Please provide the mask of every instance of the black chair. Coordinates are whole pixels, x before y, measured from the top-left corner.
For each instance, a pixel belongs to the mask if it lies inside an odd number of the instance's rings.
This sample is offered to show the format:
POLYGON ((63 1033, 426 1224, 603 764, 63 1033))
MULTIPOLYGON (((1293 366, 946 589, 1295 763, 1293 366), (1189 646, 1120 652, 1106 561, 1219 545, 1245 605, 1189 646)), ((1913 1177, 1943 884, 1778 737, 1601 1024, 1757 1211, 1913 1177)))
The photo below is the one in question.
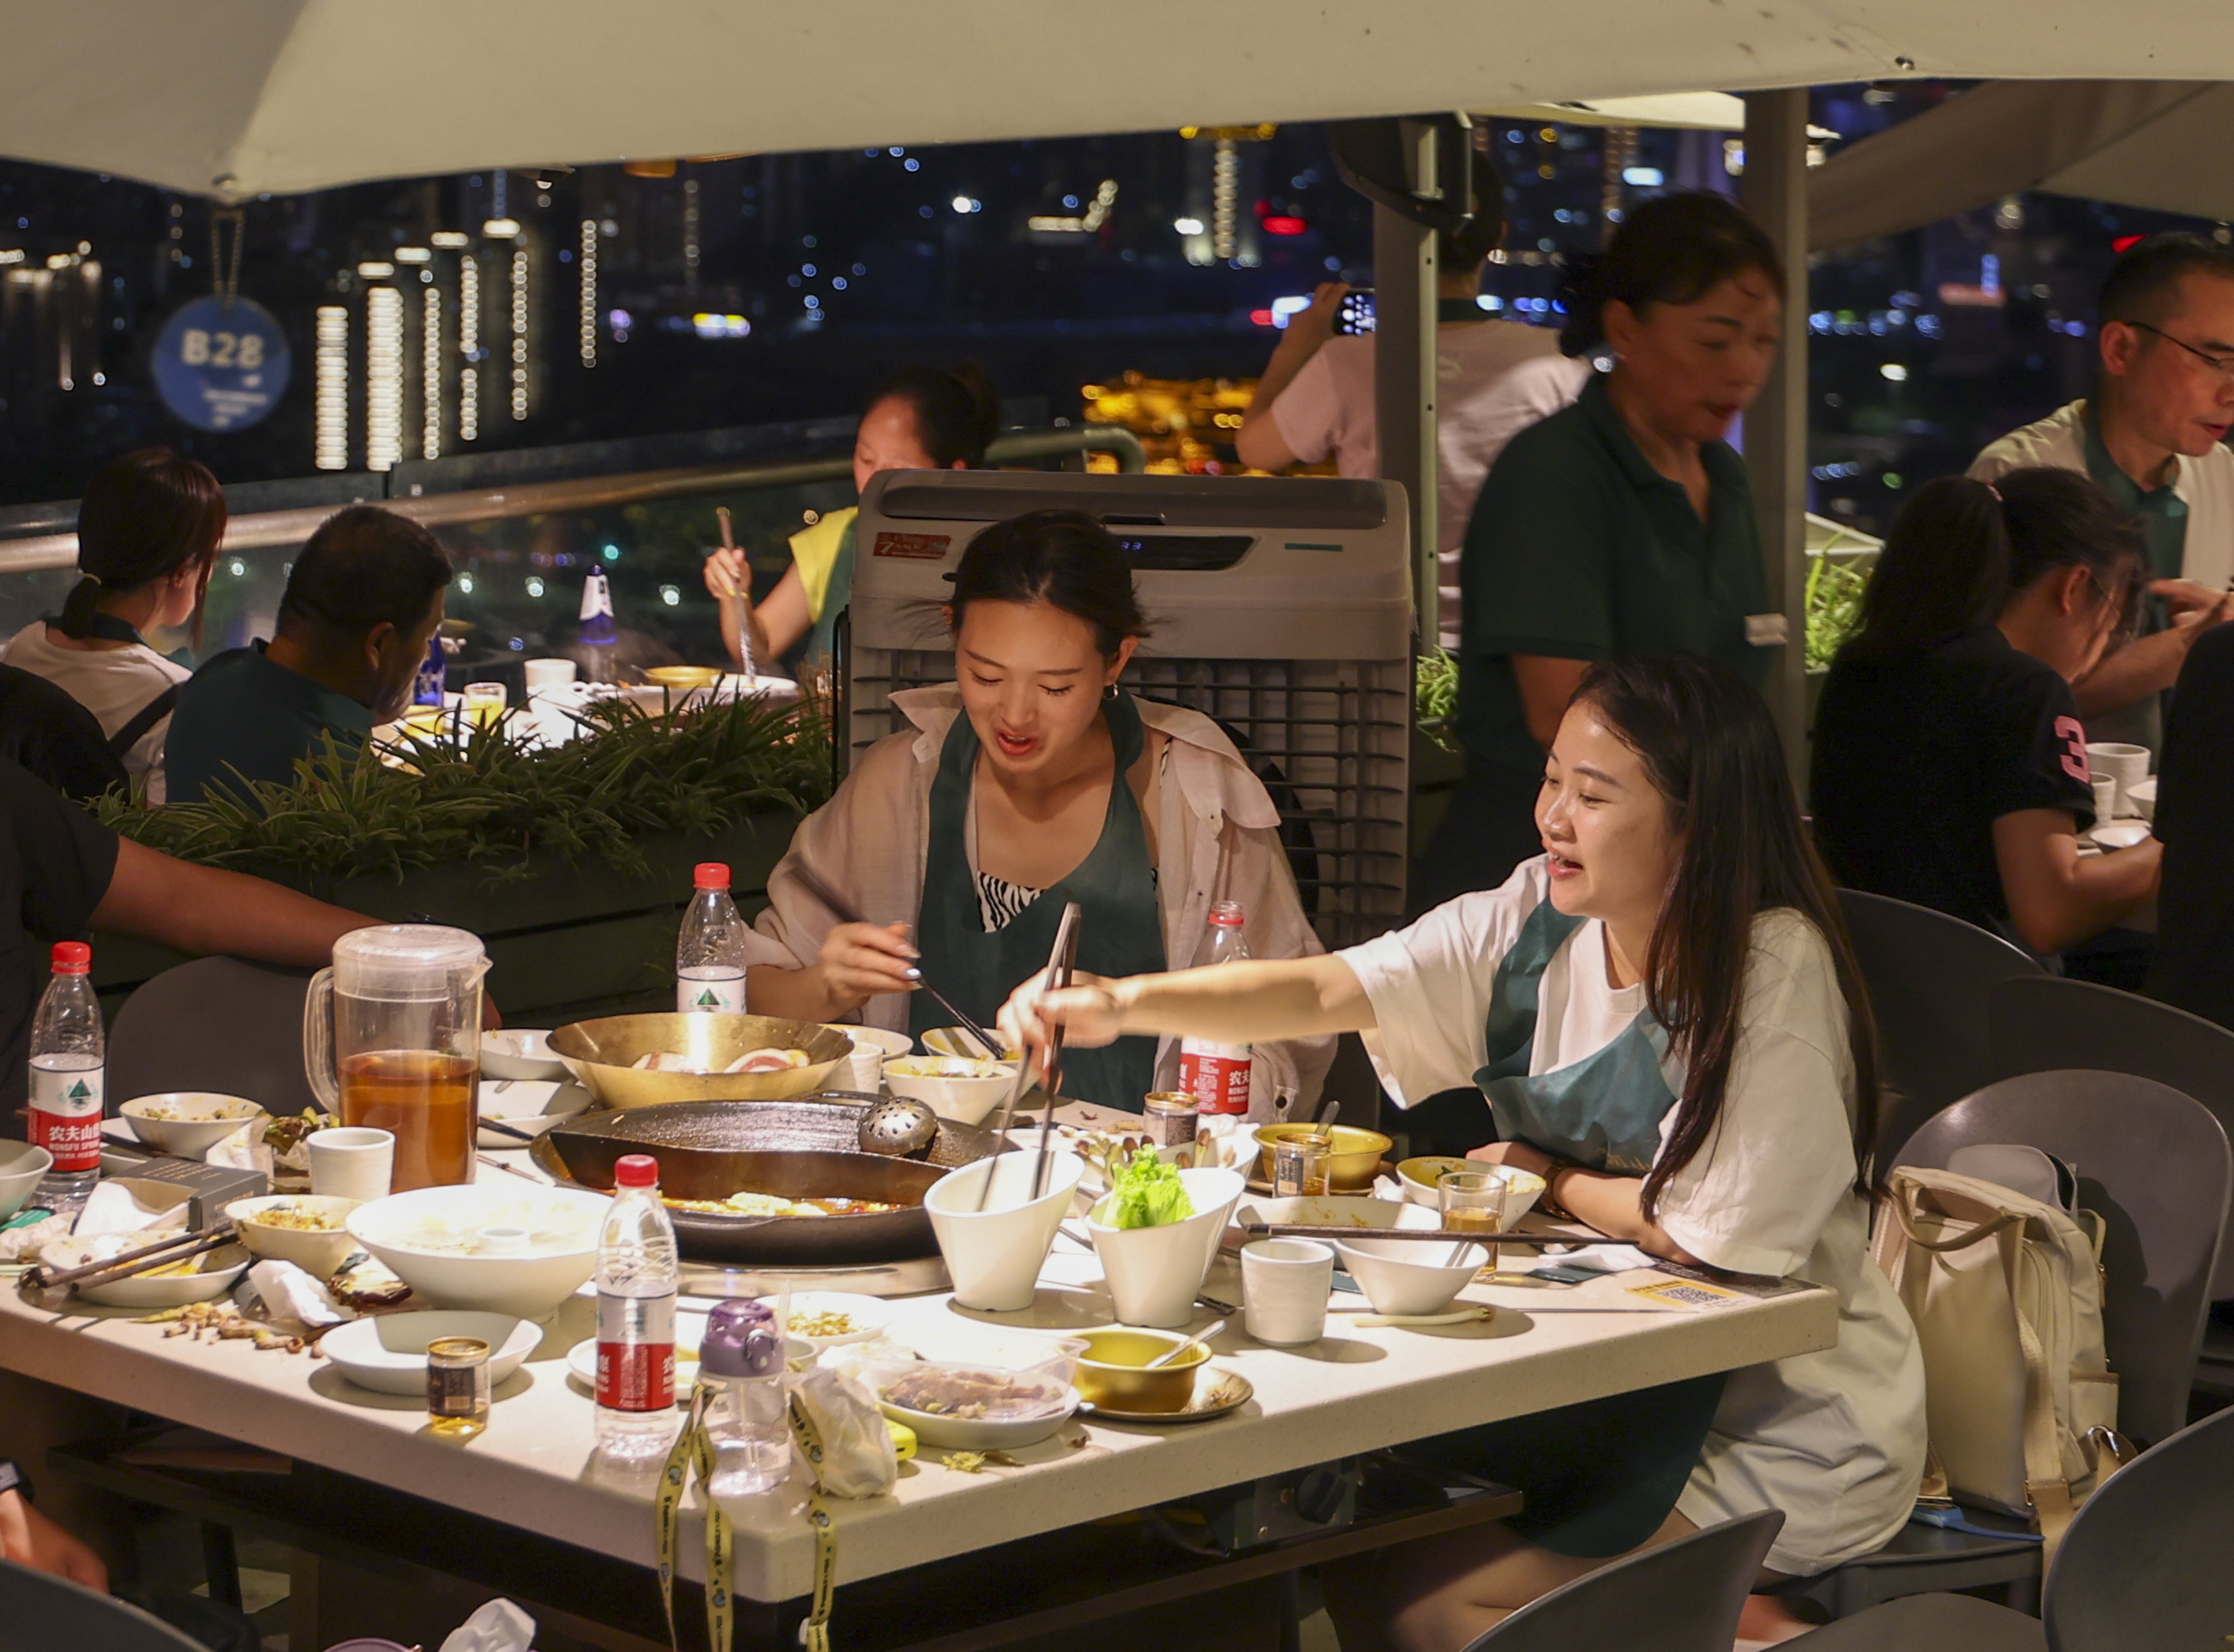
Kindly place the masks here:
POLYGON ((1884 1100, 1877 1145, 1878 1163, 1888 1162, 1917 1126, 1936 1112, 2003 1075, 1994 1068, 1987 1029, 1988 995, 2002 980, 2046 976, 2035 959, 1997 936, 1937 911, 1852 890, 1838 891, 1878 1027, 1884 1100))
POLYGON ((131 995, 117 1015, 108 1041, 108 1093, 115 1102, 169 1091, 199 1090, 236 1095, 257 1101, 275 1115, 292 1115, 317 1104, 304 1070, 300 1028, 310 973, 227 957, 207 957, 180 964, 152 978, 131 995))
MULTIPOLYGON (((2005 979, 1989 995, 1989 1022, 1996 1079, 2057 1069, 2087 1068, 2130 1074, 2170 1086, 2199 1102, 2234 1136, 2234 1031, 2184 1010, 2110 988, 2053 977, 2005 979)), ((2213 1300, 2234 1299, 2234 1228, 2229 1228, 2211 1292, 2213 1300)))
POLYGON ((1593 1652, 1597 1649, 1620 1649, 1622 1652, 1729 1652, 1744 1603, 1784 1517, 1774 1510, 1726 1522, 1616 1562, 1532 1602, 1468 1644, 1464 1652, 1593 1652))
MULTIPOLYGON (((2184 1426, 2208 1303, 2207 1292, 2234 1179, 2234 1153, 2218 1121, 2192 1099, 2152 1081, 2111 1072, 2058 1072, 2005 1080, 1946 1109, 1918 1129, 1898 1163, 1943 1169, 1957 1148, 1983 1144, 2028 1143, 2061 1159, 2078 1171, 2080 1205, 2103 1218, 2104 1331, 2109 1366, 2120 1376, 2120 1432, 2143 1445, 2168 1438, 2184 1426)), ((2001 1586, 2025 1606, 2040 1572, 2040 1544, 2015 1524, 1979 1514, 1974 1524, 2009 1525, 2012 1537, 2002 1540, 1911 1523, 1884 1549, 1784 1592, 1807 1595, 1841 1617, 1881 1601, 1936 1590, 2001 1586)))
POLYGON ((1961 1596, 1923 1595, 1880 1606, 1786 1643, 1796 1652, 2127 1652, 2218 1646, 2234 1619, 2234 1408, 2214 1414, 2164 1441, 2113 1473, 2078 1512, 2048 1576, 2043 1623, 1961 1596))
POLYGON ((203 1652, 198 1642, 146 1612, 112 1597, 10 1562, 0 1561, 0 1652, 203 1652))

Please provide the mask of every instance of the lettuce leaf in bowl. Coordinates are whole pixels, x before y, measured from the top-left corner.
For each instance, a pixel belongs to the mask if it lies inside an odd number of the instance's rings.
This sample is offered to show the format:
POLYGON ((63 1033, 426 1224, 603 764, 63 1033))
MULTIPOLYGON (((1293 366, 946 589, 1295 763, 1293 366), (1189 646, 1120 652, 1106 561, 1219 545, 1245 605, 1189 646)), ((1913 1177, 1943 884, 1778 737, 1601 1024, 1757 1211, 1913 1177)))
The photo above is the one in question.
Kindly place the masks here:
POLYGON ((1119 1229, 1153 1227, 1185 1220, 1196 1213, 1178 1169, 1162 1160, 1152 1146, 1135 1150, 1114 1182, 1107 1225, 1119 1229))

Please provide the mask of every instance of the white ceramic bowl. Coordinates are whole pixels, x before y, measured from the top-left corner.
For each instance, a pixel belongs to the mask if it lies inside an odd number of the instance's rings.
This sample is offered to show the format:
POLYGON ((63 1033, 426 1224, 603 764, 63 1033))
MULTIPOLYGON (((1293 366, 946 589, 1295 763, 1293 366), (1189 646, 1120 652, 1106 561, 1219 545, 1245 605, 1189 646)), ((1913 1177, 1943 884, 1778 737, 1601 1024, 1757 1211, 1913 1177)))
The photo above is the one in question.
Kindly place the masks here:
POLYGON ((2124 795, 2131 803, 2135 812, 2142 820, 2152 823, 2158 790, 2158 777, 2152 776, 2124 788, 2124 795))
POLYGON ((1036 1200, 1030 1198, 1038 1155, 1023 1151, 1006 1152, 957 1168, 932 1185, 923 1200, 961 1306, 982 1311, 1016 1311, 1032 1306, 1038 1276, 1086 1168, 1083 1159, 1072 1153, 1049 1153, 1045 1192, 1036 1200), (985 1210, 977 1209, 983 1192, 985 1210))
POLYGON ((2133 848, 2148 840, 2152 834, 2152 826, 2142 819, 2128 818, 2104 823, 2093 827, 2087 835, 2094 843, 2103 849, 2113 851, 2133 848))
POLYGON ((53 1166, 52 1156, 45 1150, 21 1141, 0 1141, 0 1221, 12 1216, 24 1205, 53 1166))
POLYGON ((215 1093, 179 1092, 141 1096, 125 1101, 118 1112, 129 1121, 140 1140, 164 1152, 199 1160, 217 1143, 250 1120, 268 1116, 265 1109, 251 1100, 215 1093), (147 1109, 158 1108, 175 1116, 161 1119, 147 1117, 147 1109))
MULTIPOLYGON (((790 1298, 791 1340, 804 1343, 813 1351, 871 1342, 882 1335, 892 1322, 892 1309, 882 1299, 854 1293, 817 1291, 794 1292, 790 1298), (820 1335, 795 1329, 801 1319, 818 1314, 846 1316, 854 1329, 820 1335)), ((781 1304, 781 1297, 771 1295, 759 1300, 774 1312, 781 1304)))
POLYGON ((911 1054, 915 1041, 910 1035, 878 1028, 841 1023, 826 1023, 847 1036, 852 1047, 843 1087, 870 1094, 880 1094, 883 1081, 882 1065, 885 1058, 911 1054))
MULTIPOLYGON (((930 1029, 922 1035, 921 1042, 927 1052, 933 1055, 970 1059, 984 1059, 987 1054, 977 1039, 963 1028, 955 1027, 930 1029)), ((998 1059, 1013 1061, 1020 1058, 1022 1053, 1012 1046, 1003 1046, 998 1059)), ((999 1035, 989 1027, 988 1030, 998 1041, 999 1035)))
MULTIPOLYGON (((589 1092, 579 1084, 565 1079, 556 1081, 543 1080, 485 1080, 478 1087, 478 1110, 480 1120, 497 1119, 528 1134, 540 1134, 561 1120, 576 1116, 592 1106, 589 1092)), ((524 1146, 513 1137, 482 1126, 477 1137, 480 1147, 500 1149, 524 1146)))
POLYGON ((506 1028, 482 1032, 480 1041, 480 1069, 484 1077, 493 1079, 551 1081, 562 1080, 568 1076, 565 1061, 548 1048, 548 1029, 506 1028))
POLYGON ((1376 1313, 1395 1316, 1427 1316, 1443 1313, 1491 1257, 1486 1245, 1453 1238, 1450 1243, 1387 1239, 1344 1240, 1333 1235, 1335 1249, 1376 1313))
POLYGON ((322 1280, 330 1277, 358 1244, 344 1225, 348 1216, 361 1202, 352 1198, 310 1194, 291 1194, 235 1200, 225 1206, 225 1215, 233 1222, 241 1242, 258 1257, 292 1263, 322 1280), (297 1210, 314 1214, 334 1224, 330 1229, 314 1230, 278 1226, 264 1218, 278 1210, 297 1210))
POLYGON ((1088 1214, 1088 1227, 1120 1321, 1128 1325, 1174 1329, 1185 1326, 1193 1316, 1193 1303, 1215 1254, 1228 1218, 1246 1188, 1243 1175, 1233 1170, 1200 1167, 1179 1172, 1197 1214, 1179 1222, 1155 1227, 1121 1230, 1104 1224, 1109 1199, 1100 1200, 1088 1214))
POLYGON ((1237 1208, 1232 1219, 1236 1224, 1258 1223, 1350 1228, 1395 1227, 1432 1229, 1440 1226, 1439 1214, 1408 1203, 1359 1196, 1337 1195, 1291 1198, 1271 1198, 1251 1195, 1237 1208))
POLYGON ((363 1246, 434 1307, 495 1312, 539 1321, 552 1315, 595 1270, 598 1233, 610 1198, 582 1190, 532 1187, 511 1177, 496 1184, 416 1189, 364 1203, 348 1217, 348 1230, 363 1246), (523 1254, 491 1254, 475 1248, 479 1231, 487 1227, 524 1227, 549 1233, 523 1254))
MULTIPOLYGON (((140 1275, 76 1290, 85 1300, 103 1306, 150 1312, 212 1300, 229 1291, 254 1258, 240 1245, 230 1245, 188 1260, 194 1272, 154 1276, 140 1275)), ((65 1238, 50 1241, 40 1249, 41 1265, 55 1271, 72 1268, 166 1237, 163 1229, 131 1234, 104 1236, 99 1239, 65 1238)))
POLYGON ((883 1064, 884 1082, 894 1095, 913 1098, 928 1104, 939 1116, 965 1125, 977 1125, 1004 1100, 1015 1081, 1014 1065, 974 1058, 929 1055, 887 1058, 883 1064))
POLYGON ((425 1310, 370 1316, 334 1328, 319 1341, 323 1355, 353 1384, 376 1392, 424 1398, 428 1388, 426 1350, 433 1341, 454 1336, 475 1337, 489 1344, 488 1374, 493 1388, 513 1375, 541 1340, 542 1329, 532 1322, 506 1315, 458 1310, 425 1310))

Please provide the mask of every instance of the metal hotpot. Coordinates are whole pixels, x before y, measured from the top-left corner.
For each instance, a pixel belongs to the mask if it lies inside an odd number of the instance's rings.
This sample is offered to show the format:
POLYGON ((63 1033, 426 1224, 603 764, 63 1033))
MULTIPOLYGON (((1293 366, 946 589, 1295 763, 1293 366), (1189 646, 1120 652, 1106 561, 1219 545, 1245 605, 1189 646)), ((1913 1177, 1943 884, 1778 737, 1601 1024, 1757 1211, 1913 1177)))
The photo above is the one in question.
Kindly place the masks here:
POLYGON ((682 1253, 689 1260, 768 1267, 844 1267, 935 1256, 937 1245, 922 1202, 926 1191, 950 1169, 991 1154, 1000 1143, 995 1132, 942 1120, 937 1137, 923 1159, 890 1158, 859 1151, 857 1134, 866 1101, 804 1099, 787 1101, 683 1102, 584 1116, 565 1121, 540 1136, 532 1152, 536 1164, 563 1182, 606 1192, 615 1185, 615 1162, 627 1153, 645 1153, 659 1160, 662 1192, 674 1198, 721 1199, 744 1190, 794 1198, 845 1198, 903 1205, 890 1212, 815 1217, 722 1216, 671 1210, 682 1253))

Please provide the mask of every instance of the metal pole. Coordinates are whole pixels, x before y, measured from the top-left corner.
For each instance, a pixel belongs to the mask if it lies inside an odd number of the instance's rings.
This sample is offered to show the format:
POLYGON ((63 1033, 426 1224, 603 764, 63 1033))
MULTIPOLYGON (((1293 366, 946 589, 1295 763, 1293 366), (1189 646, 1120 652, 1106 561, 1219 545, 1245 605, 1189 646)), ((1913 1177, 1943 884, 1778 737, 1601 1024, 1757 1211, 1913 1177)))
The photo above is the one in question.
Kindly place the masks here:
POLYGON ((1406 491, 1414 578, 1415 633, 1421 647, 1433 644, 1438 630, 1436 405, 1436 241, 1433 232, 1376 203, 1374 209, 1376 431, 1381 476, 1401 483, 1406 491))
POLYGON ((1741 199, 1778 248, 1786 291, 1783 343, 1767 383, 1744 416, 1743 444, 1754 491, 1766 560, 1770 607, 1786 617, 1788 640, 1776 653, 1766 693, 1781 733, 1790 773, 1803 798, 1808 762, 1805 651, 1806 558, 1805 547, 1807 445, 1806 337, 1807 285, 1806 165, 1809 93, 1802 88, 1747 93, 1741 199))

